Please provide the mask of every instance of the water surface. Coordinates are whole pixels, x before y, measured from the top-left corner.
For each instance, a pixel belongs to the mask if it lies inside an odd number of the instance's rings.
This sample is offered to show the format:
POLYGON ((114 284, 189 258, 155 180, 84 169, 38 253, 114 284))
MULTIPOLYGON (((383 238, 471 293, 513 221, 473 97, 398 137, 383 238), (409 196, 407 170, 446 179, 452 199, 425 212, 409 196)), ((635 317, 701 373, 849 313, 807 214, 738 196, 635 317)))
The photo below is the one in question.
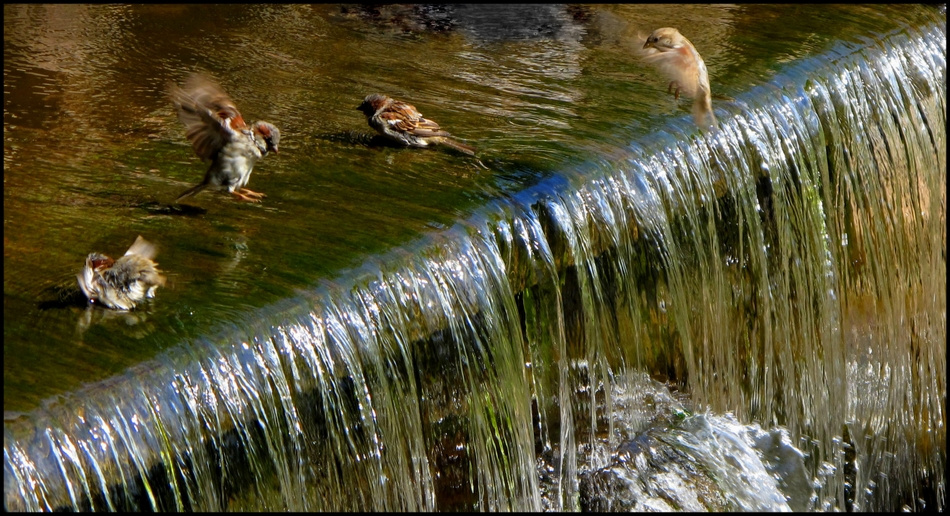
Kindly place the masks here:
MULTIPOLYGON (((243 320, 250 311, 332 278, 377 254, 448 226, 491 198, 508 195, 584 162, 598 160, 675 120, 688 120, 689 106, 666 95, 664 79, 632 57, 629 46, 636 35, 664 25, 679 26, 704 55, 716 95, 734 96, 768 79, 786 62, 894 29, 932 15, 932 7, 846 6, 447 6, 163 6, 5 5, 4 14, 4 410, 29 411, 46 398, 110 376, 179 343, 243 320), (181 207, 171 204, 177 194, 201 179, 206 166, 192 153, 165 93, 166 84, 199 69, 219 79, 249 120, 270 120, 282 129, 281 153, 259 162, 248 186, 269 196, 259 205, 239 204, 226 195, 204 192, 181 207), (170 279, 154 301, 127 315, 84 306, 74 279, 87 252, 121 255, 139 233, 160 246, 157 260, 170 279), (408 101, 480 151, 475 159, 442 151, 405 150, 376 145, 356 104, 373 91, 408 101)), ((717 109, 730 110, 728 101, 716 101, 717 109)))

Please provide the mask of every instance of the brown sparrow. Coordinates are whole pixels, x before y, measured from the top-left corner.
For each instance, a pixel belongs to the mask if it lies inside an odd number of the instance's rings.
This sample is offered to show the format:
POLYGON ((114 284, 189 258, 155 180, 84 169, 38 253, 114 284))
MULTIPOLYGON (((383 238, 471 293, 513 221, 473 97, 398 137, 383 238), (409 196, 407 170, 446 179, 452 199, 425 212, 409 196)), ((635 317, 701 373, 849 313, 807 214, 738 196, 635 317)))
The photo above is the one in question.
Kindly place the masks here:
POLYGON ((671 80, 668 91, 673 91, 676 99, 681 92, 694 99, 692 112, 694 121, 699 127, 706 128, 718 126, 712 110, 710 88, 706 67, 702 58, 693 45, 677 29, 666 27, 657 29, 650 34, 643 45, 641 55, 645 61, 654 65, 671 80))
POLYGON ((265 195, 245 188, 255 163, 270 151, 277 153, 280 134, 277 128, 268 122, 258 121, 248 127, 235 104, 220 87, 209 79, 199 74, 194 74, 187 79, 183 89, 170 84, 169 92, 180 119, 187 129, 186 135, 198 156, 212 161, 203 181, 180 195, 176 202, 199 192, 209 186, 224 187, 234 196, 245 201, 258 202, 265 195))
POLYGON ((388 139, 403 145, 413 147, 426 147, 432 144, 443 144, 469 155, 474 155, 474 148, 450 138, 450 134, 440 128, 439 124, 432 120, 424 118, 422 114, 413 106, 380 94, 369 94, 357 108, 366 115, 368 124, 380 134, 388 139))
POLYGON ((79 287, 91 303, 98 301, 107 307, 120 310, 129 310, 146 297, 151 298, 158 287, 164 285, 166 279, 157 268, 157 264, 152 260, 156 253, 156 247, 139 236, 123 256, 116 260, 100 253, 92 253, 87 256, 83 269, 77 276, 79 287))

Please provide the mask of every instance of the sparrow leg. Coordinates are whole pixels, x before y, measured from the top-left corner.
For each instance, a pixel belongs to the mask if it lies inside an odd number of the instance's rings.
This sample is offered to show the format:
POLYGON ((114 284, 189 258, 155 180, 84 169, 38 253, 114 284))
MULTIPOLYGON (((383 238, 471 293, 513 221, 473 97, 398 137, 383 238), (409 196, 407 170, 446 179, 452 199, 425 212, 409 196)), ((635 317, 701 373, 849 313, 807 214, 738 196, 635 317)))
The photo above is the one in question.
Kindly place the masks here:
POLYGON ((679 96, 680 87, 679 83, 676 81, 672 81, 669 85, 668 89, 668 93, 671 93, 670 92, 674 93, 674 97, 677 101, 679 96))
POLYGON ((259 199, 265 197, 267 196, 263 193, 255 192, 250 190, 246 188, 240 188, 239 190, 242 194, 259 199))
POLYGON ((251 202, 261 202, 259 198, 251 197, 242 193, 238 191, 229 192, 239 199, 244 201, 251 202))

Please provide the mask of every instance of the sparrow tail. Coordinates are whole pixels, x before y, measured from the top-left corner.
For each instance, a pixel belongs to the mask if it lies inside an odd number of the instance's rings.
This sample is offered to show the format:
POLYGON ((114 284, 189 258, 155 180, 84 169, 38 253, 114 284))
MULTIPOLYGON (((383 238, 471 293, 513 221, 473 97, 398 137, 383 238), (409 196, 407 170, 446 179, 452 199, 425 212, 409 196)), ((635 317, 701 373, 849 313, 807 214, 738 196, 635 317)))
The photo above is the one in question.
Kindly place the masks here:
POLYGON ((180 195, 175 201, 177 203, 186 198, 192 196, 206 188, 209 185, 206 183, 201 183, 187 190, 180 195))
POLYGON ((696 125, 703 129, 714 128, 718 126, 718 123, 713 112, 710 100, 700 96, 694 100, 692 112, 694 121, 696 125))
POLYGON ((474 156, 475 154, 475 148, 457 141, 449 138, 444 137, 439 140, 439 142, 459 151, 469 155, 474 156))

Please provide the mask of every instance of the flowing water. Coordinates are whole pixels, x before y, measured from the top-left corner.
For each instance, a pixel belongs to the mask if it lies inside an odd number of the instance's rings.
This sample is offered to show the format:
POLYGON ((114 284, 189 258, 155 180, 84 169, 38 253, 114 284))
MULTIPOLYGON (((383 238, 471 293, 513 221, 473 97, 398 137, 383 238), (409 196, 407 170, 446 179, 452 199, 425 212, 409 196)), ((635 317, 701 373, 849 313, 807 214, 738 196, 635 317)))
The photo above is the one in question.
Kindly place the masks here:
MULTIPOLYGON (((5 64, 5 443, 4 509, 211 510, 606 510, 610 509, 853 510, 944 509, 946 481, 946 17, 944 8, 829 8, 797 23, 798 7, 605 8, 515 7, 504 15, 474 7, 410 12, 332 7, 243 7, 222 15, 221 25, 259 23, 262 34, 306 35, 327 48, 307 54, 302 39, 237 38, 209 28, 187 7, 108 7, 49 13, 49 7, 5 6, 5 53, 29 47, 34 53, 8 55, 5 64), (272 111, 257 110, 289 135, 278 158, 261 161, 251 181, 269 187, 263 206, 237 206, 207 197, 189 211, 166 204, 198 174, 154 77, 116 58, 138 56, 161 69, 178 67, 215 45, 243 52, 218 51, 233 74, 265 70, 274 79, 272 111), (661 91, 646 68, 626 68, 624 42, 636 28, 658 26, 671 16, 708 25, 690 36, 730 100, 714 101, 721 129, 701 134, 691 124, 687 106, 656 103, 661 91), (135 239, 130 231, 163 234, 158 261, 173 279, 147 309, 119 315, 72 305, 59 278, 70 278, 91 243, 115 253, 135 239), (485 150, 481 159, 373 147, 353 114, 332 109, 314 125, 312 97, 353 108, 366 88, 397 92, 485 150), (411 76, 382 74, 398 51, 407 53, 403 64, 432 87, 412 86, 411 76), (124 26, 198 37, 130 41, 124 26), (98 53, 72 39, 109 40, 123 50, 98 53), (36 261, 35 254, 58 238, 70 252, 36 261), (62 116, 87 119, 75 134, 55 124, 62 116), (112 22, 86 25, 81 38, 69 15, 112 22), (139 90, 146 120, 119 100, 134 98, 139 90), (27 88, 44 89, 43 101, 23 100, 27 88), (438 110, 451 92, 459 103, 438 110)), ((240 106, 267 106, 267 96, 230 83, 240 106)))

